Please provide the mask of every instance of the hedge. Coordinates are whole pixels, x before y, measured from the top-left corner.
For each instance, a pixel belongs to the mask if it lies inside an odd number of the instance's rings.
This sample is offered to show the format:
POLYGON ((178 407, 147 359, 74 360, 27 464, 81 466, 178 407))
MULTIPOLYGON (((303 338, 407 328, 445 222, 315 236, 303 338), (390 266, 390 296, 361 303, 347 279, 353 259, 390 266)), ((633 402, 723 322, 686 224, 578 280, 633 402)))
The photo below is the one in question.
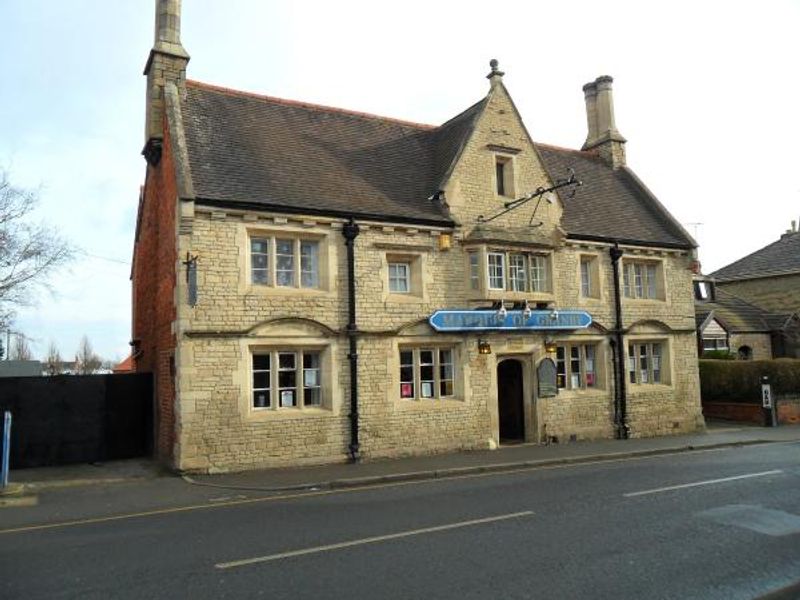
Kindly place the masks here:
POLYGON ((704 402, 709 401, 755 403, 760 402, 761 392, 761 377, 767 376, 772 387, 773 394, 800 394, 800 359, 776 359, 755 361, 699 360, 699 368, 701 388, 701 397, 704 402))

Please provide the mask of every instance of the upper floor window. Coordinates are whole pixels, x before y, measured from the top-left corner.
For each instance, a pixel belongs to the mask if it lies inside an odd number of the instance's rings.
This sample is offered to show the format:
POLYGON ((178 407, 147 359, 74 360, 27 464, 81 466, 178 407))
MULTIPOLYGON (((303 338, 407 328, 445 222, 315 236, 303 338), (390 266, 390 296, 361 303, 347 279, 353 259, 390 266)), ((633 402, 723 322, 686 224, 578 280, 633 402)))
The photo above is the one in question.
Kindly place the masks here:
POLYGON ((517 292, 546 292, 550 290, 549 264, 548 256, 524 253, 489 251, 487 256, 488 286, 490 290, 505 290, 517 292))
POLYGON ((580 256, 580 284, 581 296, 587 298, 600 298, 599 281, 599 268, 597 256, 587 255, 580 256))
POLYGON ((250 262, 251 280, 252 284, 283 287, 320 288, 319 248, 319 241, 287 237, 267 236, 259 236, 250 238, 250 262))
POLYGON ((495 169, 496 191, 499 196, 513 197, 514 193, 513 159, 507 156, 495 156, 495 169))
POLYGON ((389 276, 389 290, 393 293, 408 293, 410 290, 410 279, 411 265, 407 262, 388 262, 389 276))
POLYGON ((623 263, 623 295, 628 298, 647 299, 659 299, 663 297, 661 290, 660 273, 660 263, 645 261, 627 261, 623 263))
POLYGON ((479 256, 477 252, 468 252, 469 265, 470 285, 470 289, 475 290, 480 290, 480 267, 479 256))
POLYGON ((252 407, 262 409, 317 407, 322 406, 322 385, 320 351, 288 351, 276 350, 257 352, 252 355, 252 407))
POLYGON ((569 344, 557 346, 556 357, 557 387, 561 389, 581 389, 598 387, 597 363, 596 358, 597 350, 595 344, 569 344))

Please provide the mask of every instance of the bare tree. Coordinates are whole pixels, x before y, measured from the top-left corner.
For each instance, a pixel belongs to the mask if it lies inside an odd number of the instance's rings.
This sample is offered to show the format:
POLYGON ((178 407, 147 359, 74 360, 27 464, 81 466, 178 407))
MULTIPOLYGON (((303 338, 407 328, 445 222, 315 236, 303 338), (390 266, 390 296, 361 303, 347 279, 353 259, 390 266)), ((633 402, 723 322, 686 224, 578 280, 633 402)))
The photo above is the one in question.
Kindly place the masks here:
POLYGON ((94 373, 101 368, 102 361, 99 356, 95 354, 87 336, 83 336, 80 343, 78 351, 75 358, 75 368, 77 374, 85 375, 94 373))
POLYGON ((19 334, 15 336, 10 356, 11 360, 27 361, 32 360, 32 354, 29 345, 25 336, 19 334))
POLYGON ((16 187, 10 182, 7 171, 0 167, 0 326, 8 326, 16 307, 30 304, 32 293, 37 286, 47 287, 47 278, 72 257, 73 249, 54 229, 43 224, 31 222, 31 216, 39 198, 38 192, 16 187))
POLYGON ((63 371, 63 362, 59 351, 54 341, 51 341, 49 346, 45 364, 47 374, 52 376, 61 374, 63 371))

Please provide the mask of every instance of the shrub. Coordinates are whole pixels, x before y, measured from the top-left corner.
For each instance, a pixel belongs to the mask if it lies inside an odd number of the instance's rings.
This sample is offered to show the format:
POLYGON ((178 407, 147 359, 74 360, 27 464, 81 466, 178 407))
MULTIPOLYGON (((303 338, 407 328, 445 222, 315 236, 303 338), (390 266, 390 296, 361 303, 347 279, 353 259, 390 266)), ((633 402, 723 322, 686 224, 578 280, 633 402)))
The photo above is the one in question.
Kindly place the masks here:
POLYGON ((772 387, 773 394, 800 394, 800 359, 783 359, 751 361, 704 360, 699 360, 699 366, 701 389, 701 397, 703 401, 713 401, 755 403, 760 403, 761 393, 761 377, 767 376, 772 387))
POLYGON ((705 359, 728 360, 733 360, 737 357, 729 351, 725 350, 707 350, 703 352, 701 359, 705 359))

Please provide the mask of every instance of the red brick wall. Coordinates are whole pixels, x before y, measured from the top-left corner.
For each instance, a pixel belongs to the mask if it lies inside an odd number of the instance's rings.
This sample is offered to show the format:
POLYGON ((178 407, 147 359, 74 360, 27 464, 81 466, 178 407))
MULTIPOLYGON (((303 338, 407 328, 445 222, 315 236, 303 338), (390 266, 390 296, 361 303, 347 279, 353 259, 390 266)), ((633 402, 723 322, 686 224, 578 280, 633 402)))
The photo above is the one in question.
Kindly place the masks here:
POLYGON ((176 344, 171 325, 175 319, 174 297, 176 252, 176 227, 175 222, 177 191, 169 137, 166 131, 161 159, 157 167, 148 166, 140 209, 138 229, 134 249, 134 264, 132 277, 133 309, 133 339, 139 341, 139 351, 134 360, 134 371, 154 373, 156 412, 156 454, 162 461, 171 462, 175 438, 174 379, 171 364, 176 344))

